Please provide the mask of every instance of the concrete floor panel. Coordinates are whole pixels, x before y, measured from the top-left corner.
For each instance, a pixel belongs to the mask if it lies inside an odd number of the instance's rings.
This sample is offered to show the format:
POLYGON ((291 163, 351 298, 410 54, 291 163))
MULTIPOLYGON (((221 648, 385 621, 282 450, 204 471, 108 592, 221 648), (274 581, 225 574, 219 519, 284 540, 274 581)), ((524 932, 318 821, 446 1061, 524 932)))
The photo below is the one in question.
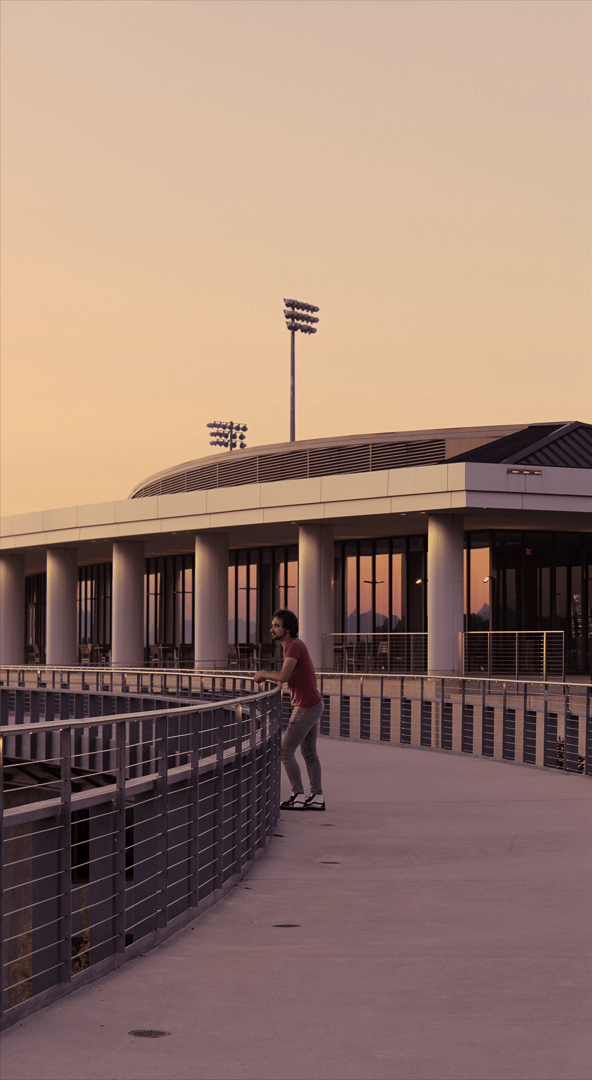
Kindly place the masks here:
POLYGON ((589 779, 478 759, 369 744, 321 740, 328 813, 283 813, 268 853, 231 894, 161 946, 8 1030, 3 1037, 2 1080, 351 1080, 591 1080, 591 787, 589 779), (156 1041, 133 1038, 127 1033, 134 1028, 163 1028, 172 1034, 156 1041))

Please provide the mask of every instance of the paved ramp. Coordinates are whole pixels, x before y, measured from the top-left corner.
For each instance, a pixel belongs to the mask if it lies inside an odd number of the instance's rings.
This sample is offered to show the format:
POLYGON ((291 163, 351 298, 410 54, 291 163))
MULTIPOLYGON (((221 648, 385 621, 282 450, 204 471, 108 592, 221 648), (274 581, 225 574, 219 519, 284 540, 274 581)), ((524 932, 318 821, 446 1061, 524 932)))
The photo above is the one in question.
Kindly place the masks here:
POLYGON ((588 779, 480 759, 395 747, 322 740, 320 744, 328 813, 284 813, 267 854, 233 893, 163 945, 8 1030, 3 1037, 2 1080, 310 1080, 586 1080, 590 1077, 591 787, 588 779), (171 1033, 159 1039, 134 1038, 131 1029, 163 1029, 171 1033))

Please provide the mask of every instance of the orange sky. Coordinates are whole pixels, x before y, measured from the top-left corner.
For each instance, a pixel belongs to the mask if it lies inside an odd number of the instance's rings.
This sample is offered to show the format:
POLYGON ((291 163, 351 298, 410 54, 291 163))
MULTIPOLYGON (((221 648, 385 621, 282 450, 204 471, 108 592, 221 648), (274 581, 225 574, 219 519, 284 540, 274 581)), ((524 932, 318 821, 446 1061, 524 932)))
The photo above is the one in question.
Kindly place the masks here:
POLYGON ((124 498, 145 475, 209 452, 207 420, 232 419, 249 424, 249 446, 288 439, 289 337, 283 318, 283 296, 320 305, 319 334, 297 339, 297 438, 456 425, 581 419, 592 423, 590 207, 590 4, 584 0, 412 0, 213 0, 3 0, 2 172, 3 248, 2 513, 124 498))

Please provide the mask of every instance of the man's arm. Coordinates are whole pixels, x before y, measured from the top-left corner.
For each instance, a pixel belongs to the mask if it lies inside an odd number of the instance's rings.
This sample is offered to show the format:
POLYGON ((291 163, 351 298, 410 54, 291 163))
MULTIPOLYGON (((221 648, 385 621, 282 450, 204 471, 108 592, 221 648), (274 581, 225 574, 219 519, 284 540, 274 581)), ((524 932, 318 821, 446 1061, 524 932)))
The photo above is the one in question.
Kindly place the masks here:
POLYGON ((285 658, 280 672, 262 670, 255 673, 254 678, 254 682, 270 681, 279 683, 283 683, 287 682, 297 663, 297 658, 293 657, 285 658))

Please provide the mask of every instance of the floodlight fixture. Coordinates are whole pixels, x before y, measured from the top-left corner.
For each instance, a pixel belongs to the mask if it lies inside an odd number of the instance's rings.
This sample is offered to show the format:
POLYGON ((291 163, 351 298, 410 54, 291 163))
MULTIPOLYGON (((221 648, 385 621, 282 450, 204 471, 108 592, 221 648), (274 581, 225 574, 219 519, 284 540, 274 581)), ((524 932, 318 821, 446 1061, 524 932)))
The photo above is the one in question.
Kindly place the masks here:
POLYGON ((303 302, 284 298, 284 312, 287 327, 291 334, 290 394, 290 441, 295 441, 295 331, 300 331, 305 334, 315 334, 317 330, 316 325, 319 321, 315 314, 320 310, 317 306, 303 302))
POLYGON ((227 422, 221 421, 215 421, 207 424, 208 428, 212 429, 212 434, 214 438, 210 440, 210 445, 224 447, 231 451, 235 449, 246 449, 246 433, 248 429, 247 425, 231 421, 227 422))

